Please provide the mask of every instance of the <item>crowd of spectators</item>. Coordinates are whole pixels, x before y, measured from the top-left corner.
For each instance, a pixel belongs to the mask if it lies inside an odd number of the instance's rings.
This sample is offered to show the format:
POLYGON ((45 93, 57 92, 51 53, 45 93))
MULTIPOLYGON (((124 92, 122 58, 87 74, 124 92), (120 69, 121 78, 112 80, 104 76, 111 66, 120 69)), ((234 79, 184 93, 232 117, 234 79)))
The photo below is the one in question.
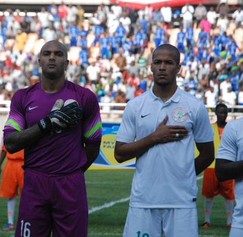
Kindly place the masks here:
POLYGON ((33 84, 40 80, 40 70, 38 64, 38 53, 41 46, 47 41, 57 39, 66 44, 69 50, 69 56, 70 62, 66 73, 67 79, 89 88, 96 93, 99 101, 107 103, 111 102, 124 103, 149 89, 153 83, 150 68, 152 51, 159 45, 165 43, 171 43, 179 48, 182 58, 182 67, 178 79, 178 85, 182 88, 205 102, 208 107, 214 107, 217 102, 222 101, 229 106, 243 105, 243 10, 241 6, 231 8, 223 1, 217 6, 210 8, 201 4, 195 6, 187 4, 179 9, 174 9, 167 5, 159 9, 154 9, 149 5, 142 10, 130 9, 129 6, 121 7, 117 4, 108 6, 103 4, 98 6, 96 12, 87 17, 84 8, 80 5, 53 4, 35 14, 28 12, 13 11, 9 9, 0 16, 0 100, 10 100, 14 92, 19 89, 33 84))

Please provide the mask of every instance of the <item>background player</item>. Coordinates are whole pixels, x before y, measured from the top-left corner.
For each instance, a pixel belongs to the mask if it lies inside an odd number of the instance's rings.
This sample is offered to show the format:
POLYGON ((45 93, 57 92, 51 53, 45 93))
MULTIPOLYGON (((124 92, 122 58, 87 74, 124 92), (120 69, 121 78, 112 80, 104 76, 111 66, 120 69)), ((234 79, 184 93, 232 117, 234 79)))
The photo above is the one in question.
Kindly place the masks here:
MULTIPOLYGON (((215 160, 204 172, 203 182, 202 193, 205 198, 205 204, 204 202, 205 210, 205 221, 202 226, 207 229, 211 226, 211 220, 212 210, 214 202, 214 197, 219 194, 223 196, 225 200, 227 219, 226 225, 229 227, 231 226, 235 195, 234 194, 234 180, 230 180, 222 182, 220 182, 216 176, 215 171, 215 160)), ((228 109, 226 105, 221 103, 215 107, 216 121, 213 125, 214 135, 214 140, 215 154, 217 154, 224 128, 227 123, 226 121, 228 113, 228 109)))
POLYGON ((3 229, 3 230, 7 231, 14 230, 15 228, 14 223, 15 211, 16 201, 16 197, 17 195, 22 193, 23 186, 24 182, 24 172, 23 168, 24 160, 24 150, 22 150, 13 154, 8 153, 5 147, 3 145, 0 158, 0 175, 2 171, 2 181, 0 187, 0 197, 8 199, 7 204, 7 212, 8 222, 3 229), (7 160, 3 169, 3 172, 2 169, 3 163, 5 159, 5 158, 7 158, 7 160))

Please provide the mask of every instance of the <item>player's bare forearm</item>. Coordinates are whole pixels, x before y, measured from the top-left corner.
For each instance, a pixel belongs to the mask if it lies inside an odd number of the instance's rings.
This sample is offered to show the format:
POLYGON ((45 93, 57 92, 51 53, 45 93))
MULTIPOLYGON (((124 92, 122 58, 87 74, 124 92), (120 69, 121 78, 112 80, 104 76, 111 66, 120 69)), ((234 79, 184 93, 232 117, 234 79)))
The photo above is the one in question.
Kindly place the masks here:
POLYGON ((82 167, 82 170, 85 172, 92 164, 97 158, 99 154, 100 148, 100 142, 92 144, 86 144, 85 147, 86 152, 87 156, 87 160, 86 164, 82 167))
POLYGON ((156 142, 148 136, 140 140, 136 141, 132 143, 128 143, 118 142, 117 140, 115 147, 115 157, 118 162, 121 163, 128 160, 135 158, 138 158, 146 152, 152 147, 156 144, 156 142))
POLYGON ((29 147, 37 142, 42 136, 43 138, 43 134, 38 125, 37 124, 29 128, 19 132, 17 131, 12 133, 8 135, 4 138, 4 143, 8 152, 10 153, 14 153, 26 148, 29 147))
POLYGON ((0 161, 0 175, 2 170, 2 165, 6 157, 6 153, 3 149, 1 152, 0 161))
POLYGON ((197 143, 197 148, 199 152, 199 156, 195 159, 195 167, 196 175, 200 174, 200 173, 208 167, 214 160, 215 155, 214 154, 214 144, 213 142, 210 142, 206 143, 197 143))
POLYGON ((217 176, 220 181, 224 181, 234 179, 242 179, 243 177, 243 161, 238 161, 234 162, 227 160, 221 159, 217 159, 216 162, 216 168, 215 166, 216 174, 217 176))

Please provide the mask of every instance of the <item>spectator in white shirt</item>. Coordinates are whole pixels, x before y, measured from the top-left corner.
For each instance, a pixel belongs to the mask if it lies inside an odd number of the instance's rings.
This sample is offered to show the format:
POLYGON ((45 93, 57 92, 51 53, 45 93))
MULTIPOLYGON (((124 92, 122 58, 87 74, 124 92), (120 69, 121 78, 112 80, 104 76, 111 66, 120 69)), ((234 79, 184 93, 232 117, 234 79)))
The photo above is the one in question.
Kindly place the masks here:
POLYGON ((243 11, 242 7, 238 6, 240 7, 236 8, 238 9, 234 11, 232 15, 232 17, 235 21, 236 25, 241 25, 243 21, 243 11))
POLYGON ((193 20, 194 8, 192 5, 186 4, 187 5, 183 6, 181 11, 183 20, 183 25, 184 29, 189 28, 187 27, 192 27, 193 20))
POLYGON ((216 24, 217 14, 214 8, 215 7, 210 7, 209 11, 207 13, 207 20, 214 26, 216 24))
POLYGON ((160 10, 165 23, 169 25, 171 24, 172 18, 172 11, 171 7, 165 4, 165 6, 160 9, 162 10, 160 10))
POLYGON ((214 87, 209 87, 205 93, 204 98, 205 96, 205 103, 208 108, 214 108, 216 105, 216 100, 217 96, 215 92, 214 87))
POLYGON ((236 105, 236 101, 237 97, 235 92, 231 90, 233 89, 230 87, 229 87, 227 92, 222 97, 223 102, 229 106, 233 106, 236 105))
POLYGON ((93 84, 97 84, 100 77, 100 68, 97 66, 96 65, 94 60, 92 59, 89 66, 87 67, 86 71, 89 81, 93 84))

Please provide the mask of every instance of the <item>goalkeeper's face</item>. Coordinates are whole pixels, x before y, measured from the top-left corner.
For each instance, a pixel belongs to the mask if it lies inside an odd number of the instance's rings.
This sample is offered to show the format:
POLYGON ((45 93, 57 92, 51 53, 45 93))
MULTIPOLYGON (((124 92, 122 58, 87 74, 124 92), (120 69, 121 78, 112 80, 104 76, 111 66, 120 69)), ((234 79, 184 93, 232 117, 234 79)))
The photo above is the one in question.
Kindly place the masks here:
POLYGON ((65 76, 65 71, 67 68, 68 63, 67 56, 67 50, 65 46, 59 42, 55 40, 46 43, 42 48, 40 54, 39 61, 40 67, 41 65, 43 75, 47 78, 54 80, 59 78, 65 76))

